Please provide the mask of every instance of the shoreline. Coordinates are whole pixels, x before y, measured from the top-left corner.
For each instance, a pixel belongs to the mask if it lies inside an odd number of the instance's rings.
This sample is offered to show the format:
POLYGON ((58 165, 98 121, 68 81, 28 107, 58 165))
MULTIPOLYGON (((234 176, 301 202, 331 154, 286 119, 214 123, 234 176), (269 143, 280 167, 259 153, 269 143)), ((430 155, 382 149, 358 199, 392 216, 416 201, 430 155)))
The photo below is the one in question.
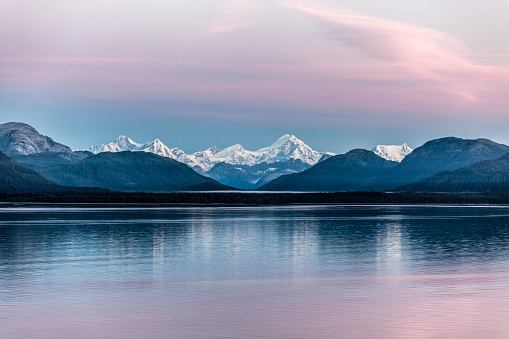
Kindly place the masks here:
POLYGON ((119 207, 239 207, 262 206, 337 205, 434 205, 509 205, 509 192, 491 193, 456 193, 368 192, 270 192, 183 192, 161 193, 89 192, 71 192, 64 192, 0 193, 0 207, 33 206, 119 207))

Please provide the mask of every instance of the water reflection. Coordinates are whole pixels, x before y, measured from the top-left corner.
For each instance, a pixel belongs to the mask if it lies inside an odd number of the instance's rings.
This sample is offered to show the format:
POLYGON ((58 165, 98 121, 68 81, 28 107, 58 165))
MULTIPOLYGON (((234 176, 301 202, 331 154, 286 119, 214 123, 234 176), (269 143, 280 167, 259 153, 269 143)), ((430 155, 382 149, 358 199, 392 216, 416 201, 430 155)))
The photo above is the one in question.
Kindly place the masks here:
POLYGON ((401 220, 396 219, 383 225, 377 224, 379 230, 377 238, 377 268, 380 273, 395 274, 402 273, 402 261, 404 253, 404 240, 403 238, 405 234, 402 230, 403 228, 401 220))
MULTIPOLYGON (((6 277, 20 273, 32 274, 55 267, 60 262, 81 264, 88 269, 100 270, 109 265, 112 274, 116 274, 120 266, 127 270, 152 270, 153 275, 161 277, 162 272, 171 270, 169 262, 179 265, 196 278, 196 271, 209 273, 203 279, 217 279, 220 272, 227 278, 241 278, 247 271, 239 273, 237 269, 253 265, 258 269, 248 271, 249 278, 265 277, 271 274, 289 276, 296 274, 340 275, 354 272, 363 274, 408 272, 415 273, 443 271, 444 267, 450 272, 482 263, 484 267, 501 269, 500 262, 507 258, 509 239, 507 209, 472 209, 404 208, 405 214, 400 214, 402 206, 397 211, 375 208, 339 208, 196 209, 149 209, 132 211, 100 210, 48 210, 3 211, 0 215, 0 268, 6 277)), ((186 275, 180 270, 174 275, 186 279, 186 275)))
MULTIPOLYGON (((98 337, 204 337, 238 337, 250 333, 257 337, 330 337, 342 333, 349 337, 378 336, 384 332, 388 337, 443 336, 468 337, 470 333, 486 337, 509 332, 509 326, 504 323, 509 292, 506 282, 509 277, 509 209, 504 207, 312 206, 306 207, 132 209, 76 209, 34 208, 0 209, 0 328, 8 330, 12 337, 34 336, 33 332, 16 319, 46 324, 44 336, 63 337, 80 332, 81 326, 73 325, 74 332, 67 332, 58 325, 63 319, 72 324, 80 317, 84 328, 96 328, 98 337), (468 320, 468 331, 460 331, 455 324, 462 319, 468 320), (79 317, 70 319, 73 310, 79 310, 79 317)), ((93 336, 91 332, 84 331, 83 336, 93 336)))

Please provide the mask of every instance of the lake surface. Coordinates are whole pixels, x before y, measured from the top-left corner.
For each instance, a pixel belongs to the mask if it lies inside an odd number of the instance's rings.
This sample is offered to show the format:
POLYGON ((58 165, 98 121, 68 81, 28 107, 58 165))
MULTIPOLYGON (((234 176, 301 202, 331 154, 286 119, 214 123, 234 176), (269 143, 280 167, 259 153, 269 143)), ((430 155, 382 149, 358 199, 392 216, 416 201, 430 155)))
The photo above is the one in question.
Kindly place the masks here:
POLYGON ((301 206, 294 207, 206 208, 0 208, 0 338, 10 338, 271 338, 509 338, 509 207, 371 206, 301 206))

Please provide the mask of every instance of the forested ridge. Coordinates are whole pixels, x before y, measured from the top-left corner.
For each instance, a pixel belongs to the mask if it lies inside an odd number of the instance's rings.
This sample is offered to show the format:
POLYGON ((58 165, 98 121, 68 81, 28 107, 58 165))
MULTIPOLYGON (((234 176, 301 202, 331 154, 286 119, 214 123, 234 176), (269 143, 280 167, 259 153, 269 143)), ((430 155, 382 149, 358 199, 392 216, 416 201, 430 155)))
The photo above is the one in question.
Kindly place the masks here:
POLYGON ((75 204, 122 204, 131 205, 141 204, 176 205, 277 205, 304 204, 509 204, 509 193, 410 193, 406 192, 396 193, 370 192, 303 193, 257 193, 235 192, 185 192, 163 193, 132 193, 105 191, 101 192, 82 192, 70 191, 68 192, 29 193, 0 193, 0 202, 7 203, 75 204))

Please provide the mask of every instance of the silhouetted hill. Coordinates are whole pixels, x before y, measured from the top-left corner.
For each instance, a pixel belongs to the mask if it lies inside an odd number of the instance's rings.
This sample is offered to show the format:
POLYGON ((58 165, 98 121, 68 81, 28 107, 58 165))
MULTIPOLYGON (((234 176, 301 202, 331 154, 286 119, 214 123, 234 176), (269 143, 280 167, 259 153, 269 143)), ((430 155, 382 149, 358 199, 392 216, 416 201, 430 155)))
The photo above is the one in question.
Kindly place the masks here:
POLYGON ((38 173, 24 166, 17 161, 0 152, 0 192, 52 192, 65 190, 66 188, 60 186, 54 182, 42 176, 38 173))
POLYGON ((53 180, 59 184, 63 185, 83 187, 99 187, 121 191, 139 191, 162 192, 178 190, 223 190, 232 188, 218 183, 214 180, 200 175, 186 165, 171 159, 144 152, 127 152, 113 153, 108 152, 90 156, 77 162, 58 163, 58 159, 45 156, 41 159, 47 163, 56 162, 50 166, 38 164, 34 159, 30 159, 30 166, 37 169, 42 175, 53 180))
POLYGON ((259 190, 264 191, 340 191, 357 190, 369 179, 396 166, 396 162, 386 160, 378 156, 371 151, 360 149, 356 149, 344 154, 335 156, 318 163, 314 166, 300 173, 282 176, 261 187, 259 190))
POLYGON ((509 192, 509 153, 498 159, 482 161, 474 164, 451 171, 442 172, 412 184, 406 185, 397 189, 399 191, 434 192, 509 192))
POLYGON ((452 137, 448 137, 429 141, 423 145, 417 148, 410 154, 404 158, 402 162, 392 169, 368 181, 363 188, 367 190, 394 189, 394 188, 416 182, 440 172, 453 170, 482 161, 496 159, 509 152, 509 146, 496 143, 487 139, 481 139, 471 140, 452 137))

